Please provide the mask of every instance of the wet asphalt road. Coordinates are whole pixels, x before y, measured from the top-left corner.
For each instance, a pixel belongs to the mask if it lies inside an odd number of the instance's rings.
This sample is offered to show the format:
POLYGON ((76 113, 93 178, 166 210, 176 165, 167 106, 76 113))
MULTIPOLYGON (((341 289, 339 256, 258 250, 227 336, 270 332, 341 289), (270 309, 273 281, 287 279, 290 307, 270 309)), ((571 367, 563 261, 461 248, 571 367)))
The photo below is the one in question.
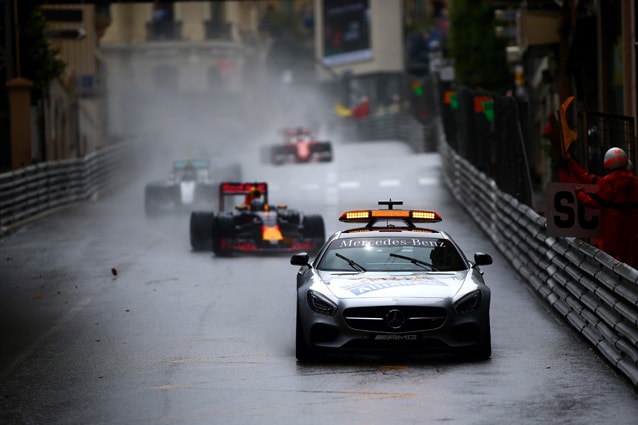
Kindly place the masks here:
POLYGON ((492 291, 492 360, 485 362, 465 362, 436 358, 419 361, 350 359, 315 365, 299 365, 294 357, 295 267, 289 265, 288 256, 217 258, 211 254, 190 251, 187 216, 146 219, 143 209, 144 182, 157 177, 140 172, 130 182, 94 200, 68 206, 26 224, 0 240, 0 424, 187 424, 445 424, 636 424, 638 399, 635 389, 605 364, 568 326, 554 316, 521 280, 471 219, 446 192, 439 179, 438 154, 411 154, 402 143, 378 143, 336 146, 334 163, 272 167, 253 158, 242 161, 244 179, 269 181, 272 201, 324 216, 328 233, 339 229, 338 214, 348 208, 374 207, 379 199, 402 199, 405 205, 439 210, 445 220, 438 225, 451 233, 466 252, 484 251, 494 255, 494 265, 482 267, 492 291))

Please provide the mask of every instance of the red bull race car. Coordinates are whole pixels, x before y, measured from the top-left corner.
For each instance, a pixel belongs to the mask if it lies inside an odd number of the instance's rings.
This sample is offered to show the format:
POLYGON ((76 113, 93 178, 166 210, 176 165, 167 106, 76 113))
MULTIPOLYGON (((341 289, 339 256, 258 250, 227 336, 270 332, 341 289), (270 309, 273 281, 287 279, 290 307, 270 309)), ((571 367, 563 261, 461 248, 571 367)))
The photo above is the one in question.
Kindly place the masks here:
POLYGON ((303 163, 315 161, 320 162, 328 162, 332 161, 333 157, 332 145, 330 141, 319 140, 312 136, 309 130, 304 128, 296 128, 292 129, 286 129, 282 131, 285 139, 283 145, 270 146, 270 159, 273 164, 278 165, 286 163, 303 163))
POLYGON ((321 215, 305 214, 297 210, 290 209, 285 205, 270 205, 268 197, 268 186, 266 182, 222 182, 219 187, 219 212, 193 211, 190 217, 190 240, 192 249, 196 251, 212 250, 217 256, 228 256, 238 253, 285 253, 301 250, 314 252, 320 248, 325 241, 324 221, 321 215), (242 197, 243 201, 227 211, 228 198, 242 197))

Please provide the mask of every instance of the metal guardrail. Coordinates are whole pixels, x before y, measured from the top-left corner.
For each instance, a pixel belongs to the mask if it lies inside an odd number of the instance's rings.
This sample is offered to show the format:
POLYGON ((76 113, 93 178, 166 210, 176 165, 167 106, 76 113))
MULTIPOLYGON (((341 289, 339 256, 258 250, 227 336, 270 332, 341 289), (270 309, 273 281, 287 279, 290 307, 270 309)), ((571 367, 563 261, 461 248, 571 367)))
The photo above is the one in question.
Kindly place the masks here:
POLYGON ((436 151, 436 138, 431 136, 433 133, 433 124, 424 125, 410 114, 404 113, 390 113, 382 115, 374 115, 360 120, 356 120, 349 117, 339 119, 336 123, 342 139, 345 142, 372 141, 402 140, 408 143, 415 152, 432 152, 436 151))
POLYGON ((468 210, 495 245, 517 271, 523 279, 577 331, 596 348, 598 352, 629 379, 634 385, 638 386, 638 270, 618 261, 592 245, 574 238, 558 238, 545 235, 546 219, 528 206, 500 190, 495 182, 454 151, 447 143, 442 128, 439 132, 439 150, 443 164, 444 181, 456 199, 468 210))
POLYGON ((131 146, 124 143, 113 145, 92 153, 81 159, 72 159, 38 164, 29 166, 10 172, 0 174, 0 236, 8 231, 9 227, 45 211, 80 200, 87 199, 100 190, 108 189, 116 180, 121 173, 115 169, 121 165, 123 157, 131 146))

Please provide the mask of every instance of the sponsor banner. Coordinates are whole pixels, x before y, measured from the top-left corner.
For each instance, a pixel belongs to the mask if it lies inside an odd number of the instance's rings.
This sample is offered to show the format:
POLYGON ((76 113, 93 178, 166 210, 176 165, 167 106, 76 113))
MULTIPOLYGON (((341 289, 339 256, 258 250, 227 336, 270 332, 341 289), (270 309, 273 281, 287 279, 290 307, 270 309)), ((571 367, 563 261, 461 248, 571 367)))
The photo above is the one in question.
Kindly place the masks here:
POLYGON ((325 65, 332 66, 372 59, 372 52, 370 40, 370 31, 369 0, 324 0, 323 15, 323 61, 325 65))

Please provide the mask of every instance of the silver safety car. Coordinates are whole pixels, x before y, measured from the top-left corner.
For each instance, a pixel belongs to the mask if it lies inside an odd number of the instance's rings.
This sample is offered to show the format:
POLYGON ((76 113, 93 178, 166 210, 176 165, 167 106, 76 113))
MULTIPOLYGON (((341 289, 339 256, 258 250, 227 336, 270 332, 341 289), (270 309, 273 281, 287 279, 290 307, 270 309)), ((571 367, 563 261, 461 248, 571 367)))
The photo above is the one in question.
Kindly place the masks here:
POLYGON ((481 252, 475 253, 472 260, 468 260, 453 239, 445 231, 416 226, 420 223, 433 223, 441 220, 441 216, 434 211, 394 209, 402 201, 379 201, 386 209, 344 211, 339 220, 349 223, 361 223, 359 227, 336 232, 326 242, 313 260, 305 251, 291 256, 291 265, 300 266, 297 274, 296 355, 299 361, 311 361, 325 358, 329 353, 385 354, 405 353, 411 355, 439 353, 457 354, 483 360, 491 357, 490 304, 490 288, 486 285, 480 266, 492 264, 491 256, 481 252))

